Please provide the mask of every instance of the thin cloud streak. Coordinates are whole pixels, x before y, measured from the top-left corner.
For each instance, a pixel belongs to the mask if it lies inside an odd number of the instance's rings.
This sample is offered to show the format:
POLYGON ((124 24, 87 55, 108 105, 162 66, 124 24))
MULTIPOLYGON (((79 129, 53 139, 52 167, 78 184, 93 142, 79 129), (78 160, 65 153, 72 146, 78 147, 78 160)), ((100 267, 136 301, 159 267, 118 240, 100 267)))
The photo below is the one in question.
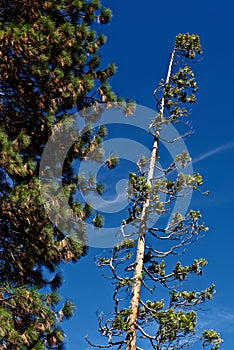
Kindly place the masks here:
POLYGON ((203 330, 204 328, 209 329, 209 328, 213 328, 217 329, 218 332, 233 332, 234 322, 234 310, 231 311, 226 309, 218 308, 212 308, 211 310, 202 312, 204 313, 198 313, 198 330, 203 330))
POLYGON ((193 162, 193 164, 205 159, 213 155, 224 151, 229 149, 234 148, 234 142, 229 142, 227 143, 226 143, 209 151, 204 153, 192 160, 193 162))

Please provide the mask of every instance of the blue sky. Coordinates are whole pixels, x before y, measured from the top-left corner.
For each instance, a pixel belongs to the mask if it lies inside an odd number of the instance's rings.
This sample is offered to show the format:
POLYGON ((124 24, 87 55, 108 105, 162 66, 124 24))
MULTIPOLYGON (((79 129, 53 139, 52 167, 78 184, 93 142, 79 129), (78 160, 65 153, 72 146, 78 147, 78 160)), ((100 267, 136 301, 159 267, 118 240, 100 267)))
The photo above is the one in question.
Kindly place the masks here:
MULTIPOLYGON (((105 1, 104 4, 112 8, 114 16, 110 25, 101 28, 108 38, 108 43, 101 49, 104 63, 115 62, 118 68, 117 75, 111 79, 112 88, 117 94, 134 99, 137 103, 154 109, 155 103, 153 92, 160 79, 165 76, 170 52, 177 34, 186 32, 195 33, 200 36, 203 52, 203 58, 196 69, 196 77, 199 89, 191 117, 195 133, 185 142, 194 161, 194 169, 203 175, 205 185, 210 191, 209 197, 195 196, 191 206, 201 210, 204 220, 210 229, 206 236, 191 248, 189 252, 191 258, 205 257, 209 263, 202 278, 197 282, 198 287, 215 282, 217 292, 213 302, 205 306, 207 310, 200 318, 200 325, 206 328, 213 328, 220 332, 225 341, 220 349, 227 350, 232 349, 234 330, 234 284, 232 280, 234 268, 234 227, 233 223, 234 201, 233 179, 234 165, 234 110, 233 106, 234 96, 234 52, 233 39, 234 35, 233 22, 234 4, 230 1, 198 1, 194 2, 176 1, 159 2, 154 0, 138 1, 117 0, 119 1, 105 1)), ((83 338, 87 333, 91 339, 97 339, 97 322, 96 311, 103 311, 107 313, 112 311, 111 289, 108 281, 101 276, 102 271, 98 270, 94 263, 95 256, 101 254, 101 250, 90 247, 88 255, 74 265, 69 265, 64 268, 65 280, 62 290, 64 297, 69 297, 76 303, 77 309, 74 317, 64 325, 67 336, 67 349, 89 350, 83 338)))

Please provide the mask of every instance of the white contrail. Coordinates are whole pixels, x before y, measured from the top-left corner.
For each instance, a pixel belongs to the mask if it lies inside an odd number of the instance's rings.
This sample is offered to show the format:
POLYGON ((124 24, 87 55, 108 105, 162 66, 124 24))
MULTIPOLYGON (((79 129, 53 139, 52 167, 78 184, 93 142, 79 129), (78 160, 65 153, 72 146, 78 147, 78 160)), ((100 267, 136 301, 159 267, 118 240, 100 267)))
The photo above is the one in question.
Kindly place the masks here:
POLYGON ((198 156, 194 159, 193 160, 193 164, 205 159, 213 155, 221 152, 234 147, 234 142, 228 142, 207 152, 198 156))

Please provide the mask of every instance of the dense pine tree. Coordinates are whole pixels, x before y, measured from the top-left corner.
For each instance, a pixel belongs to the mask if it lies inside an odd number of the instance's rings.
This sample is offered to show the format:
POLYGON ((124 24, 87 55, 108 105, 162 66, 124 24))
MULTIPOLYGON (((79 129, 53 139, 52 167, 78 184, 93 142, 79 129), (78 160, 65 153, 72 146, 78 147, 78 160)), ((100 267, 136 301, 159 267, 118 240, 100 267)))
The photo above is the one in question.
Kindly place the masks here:
MULTIPOLYGON (((1 68, 0 89, 0 204, 1 210, 0 233, 0 271, 1 275, 0 298, 0 349, 60 349, 63 345, 63 332, 59 327, 59 322, 72 315, 73 306, 69 300, 58 308, 59 297, 56 291, 61 284, 62 279, 58 269, 60 264, 67 261, 77 261, 85 251, 84 244, 72 236, 58 230, 50 221, 44 209, 40 194, 38 172, 43 149, 51 134, 54 126, 69 118, 69 114, 94 105, 97 115, 102 110, 96 104, 113 102, 117 100, 108 83, 108 78, 112 76, 116 70, 113 63, 102 69, 99 49, 106 41, 104 34, 99 34, 93 29, 93 25, 108 23, 111 17, 111 11, 103 6, 99 0, 19 0, 2 0, 0 7, 0 64, 1 68)), ((70 151, 64 166, 63 182, 69 194, 69 204, 82 219, 88 218, 93 211, 87 204, 76 202, 73 197, 77 184, 77 177, 73 173, 72 162, 76 159, 82 159, 92 146, 100 143, 107 133, 101 126, 99 130, 87 132, 82 139, 78 140, 70 151)), ((100 217, 95 217, 92 223, 100 225, 100 217)), ((122 105, 128 109, 128 104, 122 101, 122 105)), ((113 162, 109 161, 109 167, 113 167, 113 162)), ((79 237, 86 233, 79 231, 79 237)))

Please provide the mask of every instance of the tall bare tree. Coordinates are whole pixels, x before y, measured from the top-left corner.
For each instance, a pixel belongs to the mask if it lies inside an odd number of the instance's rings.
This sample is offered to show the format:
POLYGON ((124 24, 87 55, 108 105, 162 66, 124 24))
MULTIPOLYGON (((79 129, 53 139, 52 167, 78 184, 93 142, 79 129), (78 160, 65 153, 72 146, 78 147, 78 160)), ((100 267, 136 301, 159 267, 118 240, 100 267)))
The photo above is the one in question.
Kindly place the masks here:
MULTIPOLYGON (((98 265, 109 267, 115 287, 113 297, 115 305, 113 318, 105 320, 102 314, 99 321, 99 330, 108 340, 107 345, 95 345, 101 348, 113 348, 131 350, 140 350, 141 343, 148 340, 152 349, 161 350, 172 350, 189 347, 196 338, 196 307, 207 300, 212 298, 214 291, 214 284, 201 291, 183 289, 181 284, 190 274, 201 275, 203 268, 208 262, 204 259, 196 259, 189 265, 183 265, 179 260, 173 266, 172 257, 176 254, 182 254, 187 246, 195 241, 207 228, 201 220, 201 211, 190 209, 185 216, 178 212, 174 213, 169 221, 164 219, 171 213, 175 200, 194 190, 198 190, 202 183, 202 177, 198 173, 186 174, 177 170, 185 167, 191 160, 186 151, 178 154, 170 165, 163 170, 158 164, 161 133, 163 126, 170 124, 178 124, 189 117, 189 105, 195 102, 195 94, 197 90, 197 86, 191 66, 198 55, 202 53, 198 34, 178 34, 171 54, 166 79, 161 81, 155 92, 158 113, 149 127, 149 132, 153 138, 152 152, 149 159, 142 157, 139 161, 136 173, 130 173, 129 180, 128 196, 130 201, 129 217, 123 220, 121 229, 124 240, 112 249, 109 257, 98 258, 98 265), (157 225, 152 223, 152 216, 155 212, 158 216, 157 225), (169 292, 167 296, 162 291, 165 287, 169 292), (151 302, 147 297, 151 294, 154 298, 151 302), (137 235, 137 243, 133 239, 133 235, 137 235)), ((210 345, 213 349, 218 349, 222 340, 216 332, 207 330, 200 337, 203 347, 210 345)), ((175 142, 179 140, 167 140, 167 142, 175 142)))

